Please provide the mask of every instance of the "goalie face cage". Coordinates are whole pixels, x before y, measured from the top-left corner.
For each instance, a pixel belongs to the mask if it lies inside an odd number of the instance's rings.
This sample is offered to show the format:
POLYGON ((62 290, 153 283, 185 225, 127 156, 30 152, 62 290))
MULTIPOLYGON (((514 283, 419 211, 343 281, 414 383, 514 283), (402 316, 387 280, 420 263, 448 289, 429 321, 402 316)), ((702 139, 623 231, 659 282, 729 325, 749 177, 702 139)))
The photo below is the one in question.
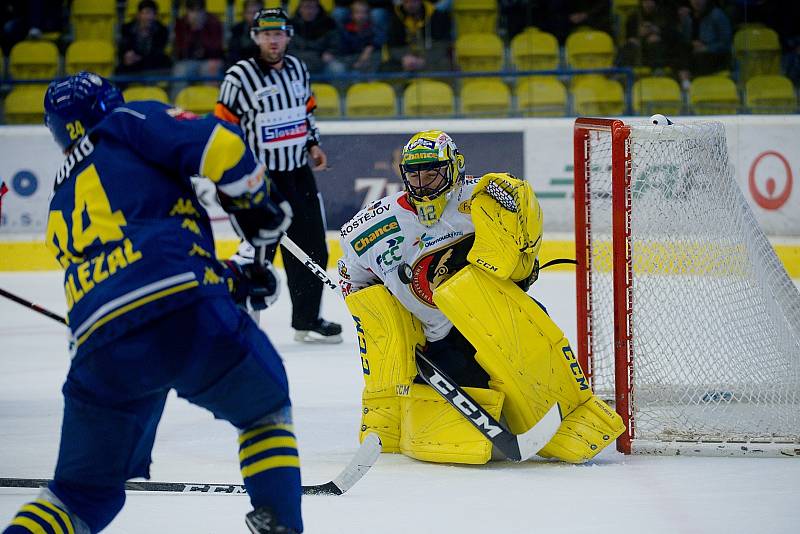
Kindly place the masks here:
POLYGON ((670 126, 630 125, 618 120, 578 118, 574 132, 577 325, 579 360, 597 395, 614 399, 628 430, 618 439, 617 447, 622 453, 800 456, 800 295, 759 227, 734 178, 728 159, 724 129, 720 123, 698 122, 670 126))

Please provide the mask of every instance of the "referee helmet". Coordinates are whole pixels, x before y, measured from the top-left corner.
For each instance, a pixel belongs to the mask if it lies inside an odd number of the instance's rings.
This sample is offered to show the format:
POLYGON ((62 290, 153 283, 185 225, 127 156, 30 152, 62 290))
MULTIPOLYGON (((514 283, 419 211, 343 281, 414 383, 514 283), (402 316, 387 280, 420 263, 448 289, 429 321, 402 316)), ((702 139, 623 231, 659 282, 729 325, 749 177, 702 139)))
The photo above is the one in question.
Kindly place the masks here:
POLYGON ((293 27, 286 12, 281 8, 269 8, 259 10, 252 21, 251 28, 251 37, 255 40, 255 34, 260 31, 277 30, 281 30, 285 31, 288 37, 292 37, 294 32, 293 27))

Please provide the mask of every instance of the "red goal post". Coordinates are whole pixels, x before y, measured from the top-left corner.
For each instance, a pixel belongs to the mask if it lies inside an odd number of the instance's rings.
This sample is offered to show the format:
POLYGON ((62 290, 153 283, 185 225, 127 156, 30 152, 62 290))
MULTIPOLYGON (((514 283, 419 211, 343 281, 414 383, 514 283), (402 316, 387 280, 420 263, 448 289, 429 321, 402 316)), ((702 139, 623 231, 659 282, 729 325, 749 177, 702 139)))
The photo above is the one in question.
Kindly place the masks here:
POLYGON ((714 122, 689 122, 669 127, 611 119, 578 118, 574 127, 574 180, 578 359, 597 394, 612 399, 628 430, 616 442, 622 453, 784 456, 800 455, 800 296, 755 219, 734 178, 722 125, 714 122))

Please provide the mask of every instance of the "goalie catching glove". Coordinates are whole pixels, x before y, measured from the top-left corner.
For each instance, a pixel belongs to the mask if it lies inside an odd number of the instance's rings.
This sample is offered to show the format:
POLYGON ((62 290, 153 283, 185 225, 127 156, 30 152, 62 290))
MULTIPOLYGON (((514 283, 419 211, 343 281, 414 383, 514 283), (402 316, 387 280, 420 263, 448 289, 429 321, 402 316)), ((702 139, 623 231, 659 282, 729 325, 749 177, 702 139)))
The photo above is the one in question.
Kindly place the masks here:
POLYGON ((529 183, 506 173, 490 173, 483 176, 474 189, 470 203, 470 208, 475 229, 475 242, 468 255, 469 262, 500 279, 510 279, 526 287, 530 286, 538 275, 537 257, 541 244, 543 223, 541 210, 537 199, 529 183))
POLYGON ((277 191, 274 187, 268 188, 266 183, 253 193, 248 192, 238 197, 231 197, 218 190, 218 194, 221 206, 229 215, 232 226, 239 236, 255 246, 268 246, 277 243, 288 228, 291 222, 293 214, 290 205, 277 191))
POLYGON ((263 264, 255 263, 236 254, 230 259, 223 262, 229 272, 228 284, 230 293, 237 305, 245 308, 248 312, 264 310, 278 300, 280 287, 276 270, 270 262, 263 264))

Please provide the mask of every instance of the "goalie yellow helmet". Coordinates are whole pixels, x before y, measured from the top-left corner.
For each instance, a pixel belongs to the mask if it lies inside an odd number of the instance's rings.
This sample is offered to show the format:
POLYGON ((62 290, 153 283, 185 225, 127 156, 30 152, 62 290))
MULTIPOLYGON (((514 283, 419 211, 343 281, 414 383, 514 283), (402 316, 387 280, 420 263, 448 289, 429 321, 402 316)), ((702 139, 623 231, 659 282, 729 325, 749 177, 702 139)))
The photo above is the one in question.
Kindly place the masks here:
POLYGON ((464 159, 451 137, 443 131, 429 130, 415 134, 404 147, 401 155, 400 170, 405 189, 417 211, 417 216, 423 225, 432 226, 439 220, 455 187, 462 182, 464 174, 464 159))

